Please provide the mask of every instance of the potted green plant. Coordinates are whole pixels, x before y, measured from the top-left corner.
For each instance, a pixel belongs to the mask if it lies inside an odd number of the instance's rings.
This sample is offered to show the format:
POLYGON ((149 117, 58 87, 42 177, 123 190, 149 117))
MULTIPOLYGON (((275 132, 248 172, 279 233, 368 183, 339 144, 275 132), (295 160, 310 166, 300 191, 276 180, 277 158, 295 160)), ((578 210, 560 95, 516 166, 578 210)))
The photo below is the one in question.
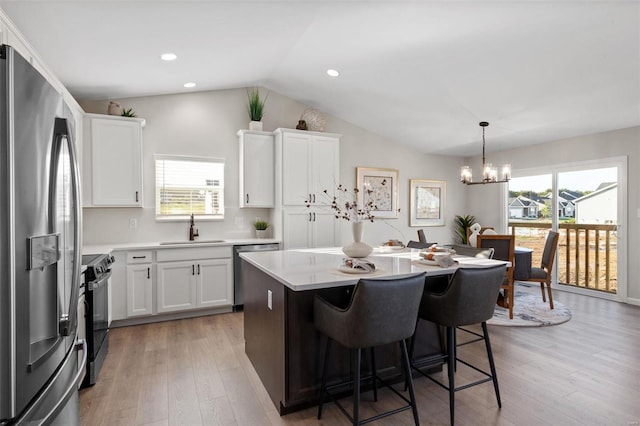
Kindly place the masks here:
POLYGON ((268 96, 268 93, 263 100, 257 87, 252 90, 247 92, 248 98, 248 110, 250 119, 249 130, 262 130, 262 124, 261 120, 263 116, 265 103, 268 96))
POLYGON ((269 224, 268 222, 260 220, 256 220, 258 221, 254 222, 254 227, 256 231, 256 237, 259 238, 266 238, 266 235, 269 224))
POLYGON ((458 243, 464 244, 468 244, 467 237, 467 229, 476 222, 476 218, 471 215, 466 215, 462 216, 460 215, 456 215, 454 220, 455 234, 458 243))
POLYGON ((137 116, 135 112, 132 108, 127 108, 129 109, 123 109, 121 115, 124 117, 137 117, 137 116))

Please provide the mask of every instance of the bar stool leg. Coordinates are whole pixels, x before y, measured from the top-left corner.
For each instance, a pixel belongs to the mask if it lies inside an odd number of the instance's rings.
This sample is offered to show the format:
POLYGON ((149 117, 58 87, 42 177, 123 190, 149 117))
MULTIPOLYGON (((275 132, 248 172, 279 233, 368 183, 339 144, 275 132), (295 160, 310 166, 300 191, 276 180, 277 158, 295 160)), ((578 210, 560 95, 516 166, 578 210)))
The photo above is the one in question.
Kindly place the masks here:
POLYGON ((408 386, 410 398, 415 425, 419 426, 419 419, 415 397, 413 382, 411 374, 411 366, 410 364, 405 340, 401 340, 400 343, 402 354, 402 359, 405 372, 406 376, 405 382, 405 386, 409 385, 408 386))
POLYGON ((375 352, 374 347, 371 347, 371 362, 372 366, 373 396, 374 401, 377 402, 378 398, 377 397, 377 376, 375 358, 375 352))
POLYGON ((496 372, 494 361, 487 328, 486 322, 482 322, 482 326, 486 348, 491 371, 494 388, 499 408, 501 408, 501 400, 496 372))
POLYGON ((448 377, 449 402, 450 406, 450 421, 452 426, 454 425, 455 379, 456 357, 456 350, 455 327, 447 326, 447 345, 448 359, 447 363, 448 377))
POLYGON ((356 355, 355 364, 354 391, 353 400, 353 425, 359 425, 359 413, 360 391, 360 382, 361 376, 360 372, 361 364, 361 349, 357 348, 355 351, 356 355))
POLYGON ((326 390, 326 383, 327 373, 329 362, 329 356, 331 344, 332 339, 327 337, 327 340, 325 348, 325 353, 323 365, 321 384, 319 401, 317 417, 319 421, 321 418, 324 400, 326 395, 325 396, 326 390))

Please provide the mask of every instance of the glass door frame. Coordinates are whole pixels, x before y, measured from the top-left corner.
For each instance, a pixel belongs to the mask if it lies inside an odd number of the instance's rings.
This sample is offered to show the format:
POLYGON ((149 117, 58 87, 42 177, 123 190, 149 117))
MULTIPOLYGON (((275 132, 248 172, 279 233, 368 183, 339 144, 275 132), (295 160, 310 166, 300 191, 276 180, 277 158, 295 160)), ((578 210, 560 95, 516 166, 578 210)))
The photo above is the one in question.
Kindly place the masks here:
MULTIPOLYGON (((627 252, 627 175, 628 156, 619 156, 593 160, 554 164, 549 166, 526 169, 520 169, 512 170, 512 177, 523 177, 550 174, 552 178, 552 186, 553 192, 552 205, 557 207, 552 209, 552 230, 558 230, 557 190, 558 174, 589 169, 617 167, 617 215, 618 219, 617 232, 617 289, 616 294, 607 293, 585 289, 569 285, 559 284, 557 280, 558 268, 554 266, 552 284, 554 289, 618 301, 627 302, 628 294, 628 288, 627 273, 628 269, 627 252)), ((505 184, 500 194, 502 207, 500 221, 504 230, 508 230, 509 216, 509 208, 508 204, 509 186, 505 184)))

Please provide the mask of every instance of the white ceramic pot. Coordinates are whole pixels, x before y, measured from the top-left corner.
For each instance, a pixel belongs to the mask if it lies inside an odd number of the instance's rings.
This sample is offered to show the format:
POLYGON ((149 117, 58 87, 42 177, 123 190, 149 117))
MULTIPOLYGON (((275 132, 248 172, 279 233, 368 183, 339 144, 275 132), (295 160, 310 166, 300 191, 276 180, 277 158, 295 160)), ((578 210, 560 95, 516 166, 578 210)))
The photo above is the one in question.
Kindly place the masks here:
POLYGON ((249 130, 253 130, 262 131, 263 129, 263 123, 260 121, 250 121, 249 126, 249 130))

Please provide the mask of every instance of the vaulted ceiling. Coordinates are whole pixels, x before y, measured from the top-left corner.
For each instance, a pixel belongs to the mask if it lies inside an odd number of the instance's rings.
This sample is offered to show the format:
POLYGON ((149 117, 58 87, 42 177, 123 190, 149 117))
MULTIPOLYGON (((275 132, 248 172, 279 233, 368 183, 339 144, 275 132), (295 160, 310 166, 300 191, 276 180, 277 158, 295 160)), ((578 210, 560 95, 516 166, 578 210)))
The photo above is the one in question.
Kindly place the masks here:
POLYGON ((272 90, 384 136, 426 152, 468 156, 481 154, 479 120, 492 123, 487 130, 487 152, 640 125, 640 2, 634 1, 374 1, 243 1, 121 1, 67 0, 19 1, 0 1, 1 6, 42 58, 78 100, 107 99, 257 86, 272 90), (162 62, 159 55, 171 51, 179 57, 174 62, 162 62), (325 73, 330 67, 341 72, 335 79, 325 73), (196 82, 196 88, 184 89, 185 82, 196 82))

